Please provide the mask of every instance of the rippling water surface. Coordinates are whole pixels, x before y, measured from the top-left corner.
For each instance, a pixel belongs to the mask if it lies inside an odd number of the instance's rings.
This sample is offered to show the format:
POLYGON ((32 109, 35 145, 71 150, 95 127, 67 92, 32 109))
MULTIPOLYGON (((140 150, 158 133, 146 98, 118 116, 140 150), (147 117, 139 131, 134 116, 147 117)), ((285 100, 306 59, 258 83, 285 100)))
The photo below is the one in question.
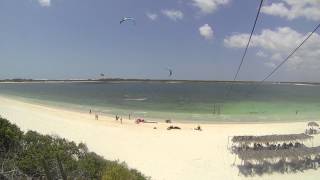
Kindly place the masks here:
POLYGON ((268 84, 262 85, 257 88, 251 84, 234 84, 233 89, 228 97, 225 96, 230 84, 225 83, 203 82, 178 82, 174 83, 154 82, 108 82, 104 83, 32 83, 10 84, 0 84, 0 95, 5 95, 23 100, 37 103, 74 109, 82 111, 86 111, 92 109, 101 113, 126 115, 131 114, 135 117, 153 118, 160 119, 171 119, 181 121, 229 122, 260 122, 283 121, 315 120, 320 118, 320 86, 316 85, 294 84, 268 84))

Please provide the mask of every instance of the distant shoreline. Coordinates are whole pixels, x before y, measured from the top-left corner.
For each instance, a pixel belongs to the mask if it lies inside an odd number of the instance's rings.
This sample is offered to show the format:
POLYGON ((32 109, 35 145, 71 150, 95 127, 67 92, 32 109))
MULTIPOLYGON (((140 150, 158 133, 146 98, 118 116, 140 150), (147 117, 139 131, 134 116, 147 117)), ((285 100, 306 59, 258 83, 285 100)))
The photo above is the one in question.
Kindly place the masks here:
MULTIPOLYGON (((225 83, 246 84, 250 84, 261 83, 258 81, 231 81, 209 80, 184 80, 156 79, 135 79, 115 78, 110 78, 106 79, 58 79, 54 80, 32 79, 8 79, 0 80, 0 83, 93 83, 114 82, 125 82, 129 83, 136 82, 150 82, 169 83, 173 83, 171 84, 178 83, 225 83)), ((278 81, 268 81, 263 83, 268 84, 285 84, 304 85, 304 84, 311 85, 320 85, 320 82, 302 82, 278 81)))

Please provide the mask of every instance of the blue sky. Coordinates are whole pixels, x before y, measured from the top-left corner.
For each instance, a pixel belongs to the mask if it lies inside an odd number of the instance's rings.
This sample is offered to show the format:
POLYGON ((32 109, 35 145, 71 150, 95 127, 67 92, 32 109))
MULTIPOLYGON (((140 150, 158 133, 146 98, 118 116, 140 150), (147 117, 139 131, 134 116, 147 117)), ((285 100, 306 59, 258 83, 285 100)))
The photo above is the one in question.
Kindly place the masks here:
MULTIPOLYGON (((0 78, 42 78, 46 79, 97 78, 101 72, 107 77, 168 79, 167 67, 173 68, 174 74, 173 79, 230 80, 234 75, 239 62, 259 4, 259 0, 128 0, 0 0, 0 20, 1 24, 0 33, 0 78), (119 22, 123 16, 130 16, 136 18, 136 25, 129 22, 120 25, 119 22)), ((260 80, 269 72, 294 48, 301 42, 306 34, 311 31, 320 20, 320 2, 316 0, 299 1, 295 0, 269 0, 264 3, 252 43, 239 76, 239 80, 260 80)), ((281 68, 270 80, 290 81, 320 81, 320 37, 318 31, 293 59, 281 68)))

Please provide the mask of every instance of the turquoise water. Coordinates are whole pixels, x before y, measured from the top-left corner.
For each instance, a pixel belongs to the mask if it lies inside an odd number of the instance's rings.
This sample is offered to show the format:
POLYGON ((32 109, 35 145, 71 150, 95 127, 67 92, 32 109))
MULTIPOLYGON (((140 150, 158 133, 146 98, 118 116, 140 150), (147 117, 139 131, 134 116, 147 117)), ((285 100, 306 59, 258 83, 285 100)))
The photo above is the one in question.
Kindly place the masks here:
POLYGON ((320 86, 314 85, 274 84, 268 84, 262 85, 252 91, 254 86, 251 84, 234 84, 233 89, 230 95, 226 97, 226 91, 230 86, 226 83, 202 82, 178 82, 174 83, 154 82, 107 82, 103 83, 32 83, 10 84, 0 84, 0 95, 10 96, 16 98, 26 101, 60 107, 73 109, 86 112, 91 109, 100 113, 126 115, 131 114, 135 117, 153 118, 160 119, 170 119, 180 121, 192 122, 196 121, 215 122, 256 122, 293 121, 316 120, 320 118, 320 86), (218 110, 220 106, 220 114, 218 114, 218 110))

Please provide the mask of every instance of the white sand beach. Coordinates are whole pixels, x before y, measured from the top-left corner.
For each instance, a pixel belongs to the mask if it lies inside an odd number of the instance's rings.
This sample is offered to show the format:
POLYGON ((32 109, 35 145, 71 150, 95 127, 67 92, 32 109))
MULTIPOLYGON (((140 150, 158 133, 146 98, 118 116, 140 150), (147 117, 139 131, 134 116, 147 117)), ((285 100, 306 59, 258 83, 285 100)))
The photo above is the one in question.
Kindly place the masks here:
MULTIPOLYGON (((234 156, 227 150, 228 140, 228 136, 239 135, 256 135, 273 134, 300 133, 304 132, 307 122, 292 123, 254 124, 201 124, 203 131, 199 132, 192 129, 198 124, 186 124, 172 123, 182 128, 181 130, 165 130, 169 125, 164 123, 152 124, 135 124, 132 120, 124 119, 122 123, 115 121, 114 117, 100 116, 98 121, 94 119, 94 115, 38 105, 19 101, 5 97, 0 97, 0 115, 14 123, 24 130, 34 130, 46 134, 54 134, 78 142, 82 142, 86 143, 90 150, 95 152, 103 156, 107 159, 125 161, 130 167, 135 168, 156 180, 210 180, 217 179, 234 180, 241 179, 282 180, 286 179, 295 180, 314 180, 319 178, 320 174, 320 170, 309 170, 302 173, 290 174, 278 174, 250 177, 239 176, 237 167, 233 166, 234 156), (155 125, 158 129, 152 129, 155 125)), ((320 144, 320 138, 316 136, 313 141, 315 146, 320 144)), ((311 141, 305 144, 311 146, 311 141)))

